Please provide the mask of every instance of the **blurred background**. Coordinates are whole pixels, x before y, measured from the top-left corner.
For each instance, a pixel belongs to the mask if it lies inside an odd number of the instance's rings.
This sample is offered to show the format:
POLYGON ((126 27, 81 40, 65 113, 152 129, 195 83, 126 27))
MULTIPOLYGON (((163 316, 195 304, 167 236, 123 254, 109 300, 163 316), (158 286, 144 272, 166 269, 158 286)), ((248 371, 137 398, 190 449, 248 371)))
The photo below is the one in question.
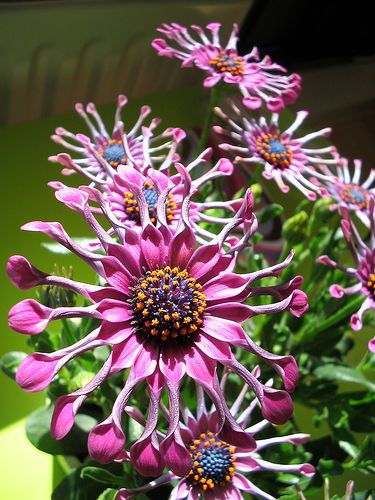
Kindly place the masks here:
MULTIPOLYGON (((95 101, 108 125, 112 125, 114 102, 119 93, 125 93, 131 101, 124 112, 125 123, 133 123, 142 104, 151 104, 154 116, 163 118, 163 126, 197 127, 201 125, 207 105, 207 93, 202 86, 202 72, 192 69, 180 70, 178 61, 157 57, 149 42, 157 35, 155 29, 163 22, 204 25, 215 20, 223 23, 222 37, 225 41, 234 21, 241 26, 240 53, 248 53, 255 44, 263 55, 267 54, 290 71, 302 74, 302 94, 293 109, 306 109, 311 113, 306 123, 307 127, 333 127, 333 141, 343 156, 363 159, 366 168, 374 167, 375 105, 375 42, 369 2, 346 3, 333 0, 320 1, 300 0, 155 1, 97 0, 46 0, 42 1, 0 1, 0 152, 2 179, 1 203, 2 213, 0 257, 1 300, 0 305, 1 322, 0 355, 8 350, 26 350, 26 338, 9 330, 6 321, 7 312, 13 304, 28 295, 11 287, 5 273, 5 264, 10 255, 19 253, 28 257, 37 267, 51 272, 55 260, 64 265, 74 264, 76 279, 91 280, 90 272, 72 257, 52 255, 40 246, 45 239, 36 234, 23 234, 18 227, 30 220, 61 220, 73 236, 87 234, 87 229, 79 218, 54 200, 53 192, 45 185, 50 180, 62 180, 57 166, 47 163, 47 156, 58 153, 58 147, 48 138, 59 125, 75 132, 86 130, 74 110, 74 103, 95 101)), ((27 496, 29 500, 49 499, 51 488, 51 460, 28 445, 23 433, 24 416, 43 402, 43 396, 25 394, 11 381, 0 373, 1 395, 0 430, 1 468, 6 474, 0 484, 0 499, 5 500, 27 496)), ((342 494, 347 479, 340 478, 331 492, 342 494)), ((358 486, 368 487, 368 477, 357 478, 358 486)), ((305 431, 314 430, 307 416, 305 431)))

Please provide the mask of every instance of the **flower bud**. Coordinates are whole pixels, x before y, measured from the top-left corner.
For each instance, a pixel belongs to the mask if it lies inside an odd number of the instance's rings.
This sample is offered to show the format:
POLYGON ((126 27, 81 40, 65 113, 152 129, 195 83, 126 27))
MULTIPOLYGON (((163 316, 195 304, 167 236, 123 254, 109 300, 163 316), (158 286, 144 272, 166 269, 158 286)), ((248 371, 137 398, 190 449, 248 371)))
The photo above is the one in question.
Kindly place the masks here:
POLYGON ((288 219, 284 224, 282 230, 282 234, 285 240, 292 246, 298 244, 304 240, 306 236, 307 232, 307 225, 309 218, 308 214, 304 211, 300 211, 300 212, 288 219))

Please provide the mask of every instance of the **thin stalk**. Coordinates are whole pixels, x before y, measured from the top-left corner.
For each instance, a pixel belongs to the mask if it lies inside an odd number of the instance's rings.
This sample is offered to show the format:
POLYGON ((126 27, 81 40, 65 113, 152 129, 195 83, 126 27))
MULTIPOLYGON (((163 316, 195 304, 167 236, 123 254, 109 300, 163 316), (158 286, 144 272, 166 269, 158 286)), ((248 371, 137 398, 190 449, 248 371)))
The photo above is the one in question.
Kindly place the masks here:
POLYGON ((207 141, 212 124, 214 115, 214 109, 218 102, 219 96, 219 89, 215 86, 210 89, 210 100, 208 110, 205 119, 201 135, 198 147, 198 153, 203 151, 207 143, 207 141))

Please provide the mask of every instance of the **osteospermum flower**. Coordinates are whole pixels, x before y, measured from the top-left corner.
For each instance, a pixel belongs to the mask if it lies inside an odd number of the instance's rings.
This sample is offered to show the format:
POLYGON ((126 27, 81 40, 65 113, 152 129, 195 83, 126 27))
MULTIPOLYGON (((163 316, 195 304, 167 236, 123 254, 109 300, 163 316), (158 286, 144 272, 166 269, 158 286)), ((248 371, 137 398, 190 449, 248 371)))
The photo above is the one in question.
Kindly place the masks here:
POLYGON ((325 180, 333 177, 320 173, 315 167, 322 164, 336 164, 339 160, 332 157, 336 150, 333 146, 313 148, 306 146, 309 142, 317 138, 330 136, 331 128, 326 128, 297 138, 293 136, 308 114, 305 110, 298 112, 295 120, 286 130, 281 131, 279 127, 279 114, 273 113, 269 124, 263 116, 257 121, 248 117, 233 102, 231 106, 233 112, 233 116, 228 116, 219 108, 215 108, 216 115, 226 122, 226 128, 214 126, 215 131, 232 142, 219 145, 224 151, 232 151, 237 154, 235 162, 263 165, 264 169, 262 175, 266 180, 274 179, 282 192, 287 193, 289 188, 284 181, 294 186, 310 200, 315 200, 318 193, 323 196, 327 196, 327 192, 316 179, 325 180))
MULTIPOLYGON (((299 317, 307 308, 306 296, 298 288, 303 278, 296 277, 287 283, 270 287, 250 286, 254 281, 265 276, 277 276, 290 262, 292 253, 283 263, 246 275, 232 273, 238 251, 243 247, 256 228, 252 195, 248 192, 242 205, 233 219, 212 242, 196 249, 196 239, 187 217, 189 198, 185 199, 178 228, 174 233, 163 223, 159 229, 150 222, 148 206, 139 198, 143 231, 139 233, 128 227, 123 233, 114 225, 113 230, 120 242, 112 238, 96 220, 88 206, 89 195, 96 196, 108 220, 112 222, 112 214, 105 211, 105 204, 99 191, 86 187, 87 193, 71 187, 56 191, 56 198, 70 208, 81 213, 101 243, 103 255, 89 252, 72 240, 59 223, 38 221, 26 224, 23 229, 45 233, 86 261, 105 283, 100 287, 48 275, 34 268, 23 256, 10 257, 7 269, 12 282, 22 290, 45 284, 61 286, 79 293, 91 303, 86 307, 64 307, 52 309, 29 298, 17 304, 9 312, 9 324, 15 331, 34 335, 42 332, 51 321, 62 318, 87 317, 101 319, 99 327, 73 345, 52 353, 33 353, 25 359, 18 369, 16 380, 25 391, 43 390, 69 360, 86 351, 104 345, 110 348, 109 357, 97 374, 86 386, 57 400, 51 426, 52 434, 59 440, 73 427, 75 415, 88 396, 108 377, 117 372, 130 368, 126 383, 115 401, 111 415, 90 432, 88 443, 90 455, 99 462, 106 463, 124 456, 125 437, 121 422, 124 409, 135 387, 145 380, 151 397, 146 431, 136 443, 133 460, 141 473, 158 471, 165 464, 176 474, 184 475, 190 466, 190 456, 180 439, 178 423, 179 384, 186 373, 201 385, 216 405, 221 436, 233 443, 253 448, 254 439, 237 425, 231 416, 216 380, 217 362, 222 363, 240 375, 254 391, 262 406, 263 415, 276 424, 284 423, 293 413, 292 401, 288 392, 294 389, 299 375, 294 357, 271 354, 255 344, 244 332, 240 324, 253 315, 287 310, 299 317), (241 347, 253 353, 270 365, 283 379, 286 391, 265 386, 234 358, 230 345, 241 347), (159 449, 153 442, 158 416, 157 408, 163 389, 167 389, 169 397, 169 430, 159 449), (223 246, 232 229, 238 226, 243 228, 244 236, 225 253, 223 246), (256 306, 243 303, 251 295, 269 295, 276 298, 276 303, 256 306)), ((159 212, 159 220, 163 221, 162 206, 159 212)))
POLYGON ((298 74, 285 75, 286 70, 281 66, 272 62, 268 56, 260 60, 257 48, 253 48, 249 54, 241 55, 237 52, 238 32, 238 26, 235 24, 227 44, 223 48, 219 38, 220 23, 211 23, 207 25, 208 35, 201 27, 194 25, 190 26, 197 34, 196 39, 191 35, 187 28, 176 23, 164 24, 157 30, 176 44, 177 48, 172 47, 163 39, 154 39, 152 45, 159 55, 182 60, 182 67, 190 67, 194 66, 205 71, 208 75, 204 81, 204 87, 211 87, 222 81, 228 84, 237 86, 243 95, 243 104, 250 109, 257 109, 261 107, 263 100, 271 111, 281 111, 286 105, 294 102, 300 93, 301 85, 301 78, 298 74))
MULTIPOLYGON (((117 493, 116 500, 123 500, 132 498, 141 493, 146 493, 172 481, 179 481, 173 490, 169 498, 175 500, 182 500, 186 498, 193 500, 201 498, 215 500, 225 499, 238 500, 243 499, 242 491, 258 497, 270 500, 276 500, 273 496, 261 489, 248 479, 247 475, 264 472, 268 473, 273 472, 293 473, 311 477, 315 471, 313 466, 307 463, 301 464, 276 464, 262 459, 261 453, 265 448, 286 443, 298 445, 307 441, 310 436, 302 433, 256 440, 256 450, 249 451, 223 440, 220 435, 217 423, 217 413, 213 407, 209 413, 206 408, 202 389, 198 385, 197 392, 197 400, 199 408, 195 417, 187 407, 182 406, 183 423, 180 424, 182 439, 190 453, 190 470, 186 476, 182 478, 169 471, 149 483, 137 488, 123 488, 117 493)), ((243 428, 255 438, 256 434, 265 429, 269 423, 267 419, 248 425, 257 402, 254 400, 240 412, 247 389, 246 385, 234 403, 230 410, 238 425, 243 428)), ((221 385, 224 390, 226 373, 221 381, 221 385)), ((254 374, 259 376, 259 370, 255 369, 254 374)))
MULTIPOLYGON (((174 154, 168 154, 161 168, 157 170, 150 166, 139 170, 132 165, 119 165, 109 181, 98 183, 98 187, 101 191, 109 212, 115 217, 117 226, 122 228, 131 227, 138 231, 142 230, 139 198, 142 197, 142 203, 148 207, 150 221, 155 225, 160 225, 158 218, 158 203, 164 203, 164 218, 170 229, 175 229, 180 219, 182 205, 186 189, 191 197, 197 193, 209 182, 216 178, 232 175, 234 166, 229 160, 222 158, 205 173, 201 173, 202 168, 211 158, 212 149, 208 148, 199 155, 185 167, 177 162, 179 172, 171 173, 175 168, 174 154), (199 173, 193 181, 191 177, 197 170, 199 173)), ((225 225, 231 221, 236 209, 242 204, 242 198, 232 201, 192 201, 189 208, 189 218, 199 243, 204 243, 216 235, 206 227, 202 227, 201 222, 206 222, 217 225, 225 225)), ((53 188, 58 190, 67 188, 63 183, 53 181, 48 184, 53 188)), ((92 212, 98 212, 97 208, 91 207, 92 212)))
MULTIPOLYGON (((359 310, 351 316, 350 324, 353 330, 357 331, 362 329, 363 323, 362 319, 365 312, 369 310, 375 310, 375 207, 374 198, 371 197, 369 203, 369 213, 371 224, 370 228, 371 232, 370 244, 366 245, 363 241, 358 231, 350 218, 350 212, 346 209, 339 209, 343 217, 341 225, 346 242, 355 262, 355 267, 347 267, 330 259, 326 254, 317 259, 317 262, 342 271, 355 280, 355 284, 345 288, 338 284, 334 284, 330 286, 329 291, 332 297, 339 299, 346 295, 351 295, 358 294, 363 296, 364 300, 359 310)), ((375 338, 369 341, 368 347, 371 352, 375 352, 375 338)))
POLYGON ((349 169, 347 158, 341 158, 339 163, 336 167, 336 171, 332 172, 327 166, 323 165, 320 166, 324 174, 328 175, 324 184, 330 196, 334 201, 330 207, 333 211, 341 207, 345 207, 353 213, 368 227, 370 227, 369 208, 369 203, 370 197, 374 195, 375 190, 372 186, 375 178, 375 169, 371 169, 370 173, 367 178, 361 182, 362 166, 362 161, 358 159, 354 159, 354 172, 352 175, 349 169), (330 175, 334 175, 331 181, 329 178, 330 175))
POLYGON ((52 138, 56 143, 63 146, 77 154, 78 158, 73 159, 68 153, 62 153, 49 157, 50 161, 57 162, 64 166, 62 173, 68 175, 76 172, 84 176, 97 185, 103 183, 110 182, 117 168, 121 165, 131 165, 140 169, 150 166, 150 162, 162 164, 165 159, 164 149, 168 148, 170 155, 174 156, 179 142, 185 137, 185 133, 180 129, 168 128, 160 135, 154 136, 153 131, 161 121, 156 118, 152 119, 148 127, 144 126, 144 121, 151 112, 150 106, 143 106, 138 119, 131 129, 125 128, 121 118, 121 112, 127 101, 126 95, 119 95, 112 133, 108 132, 94 104, 90 103, 85 107, 80 103, 76 104, 76 110, 84 120, 91 134, 91 138, 81 133, 74 134, 61 127, 57 128, 52 138))

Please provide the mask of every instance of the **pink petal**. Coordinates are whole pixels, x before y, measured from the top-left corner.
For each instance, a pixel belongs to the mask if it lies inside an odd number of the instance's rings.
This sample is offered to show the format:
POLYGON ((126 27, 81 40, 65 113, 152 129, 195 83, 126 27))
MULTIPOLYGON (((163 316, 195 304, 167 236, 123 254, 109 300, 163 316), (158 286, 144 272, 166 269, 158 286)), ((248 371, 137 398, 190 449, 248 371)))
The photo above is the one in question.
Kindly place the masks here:
POLYGON ((201 330, 212 338, 221 341, 231 343, 239 343, 247 342, 247 335, 239 324, 232 321, 214 316, 205 316, 201 330))
POLYGON ((90 432, 88 438, 88 448, 90 456, 99 463, 104 464, 111 463, 123 449, 125 442, 125 437, 123 432, 114 422, 111 415, 103 422, 95 426, 90 432))
POLYGON ((268 387, 264 387, 264 394, 262 402, 262 413, 264 417, 272 423, 277 425, 281 425, 285 423, 292 417, 293 413, 293 402, 289 394, 285 391, 273 389, 268 387))
POLYGON ((159 360, 159 364, 160 370, 163 374, 168 381, 177 386, 185 374, 186 369, 185 360, 184 361, 185 354, 184 349, 176 345, 166 345, 162 346, 160 359, 159 360))
POLYGON ((147 477, 151 476, 155 477, 162 473, 164 466, 164 462, 157 447, 152 442, 152 436, 150 435, 147 439, 135 443, 130 450, 130 454, 135 467, 140 474, 147 477))
POLYGON ((51 355, 40 353, 34 353, 25 358, 25 359, 18 368, 16 376, 16 381, 24 391, 33 392, 42 390, 47 387, 55 375, 56 373, 56 367, 59 361, 59 358, 52 358, 51 355))
POLYGON ((176 439, 175 435, 173 434, 162 441, 160 446, 160 450, 165 460, 166 466, 175 474, 180 477, 185 477, 189 473, 191 466, 191 457, 189 452, 181 441, 176 439))
POLYGON ((110 299, 106 299, 101 301, 97 308, 97 309, 105 320, 110 322, 117 323, 127 321, 132 319, 134 314, 131 308, 127 302, 110 299))
POLYGON ((22 290, 27 290, 31 288, 40 284, 43 279, 48 275, 40 271, 31 265, 27 259, 22 256, 15 255, 9 258, 7 265, 7 273, 10 279, 15 286, 22 290))
POLYGON ((20 333, 33 334, 38 334, 45 330, 49 322, 49 318, 53 310, 39 303, 32 299, 26 299, 13 306, 9 312, 8 319, 9 326, 16 331, 20 333))
POLYGON ((209 88, 213 87, 215 85, 221 80, 222 76, 223 75, 219 74, 217 75, 206 77, 203 83, 204 87, 209 88))
POLYGON ((164 261, 165 257, 165 251, 164 240, 160 231, 155 228, 155 226, 148 224, 142 233, 141 242, 142 253, 143 253, 145 260, 150 270, 153 270, 163 266, 164 261))
POLYGON ((170 264, 172 267, 177 266, 181 269, 185 269, 195 249, 196 243, 195 236, 193 230, 187 225, 174 236, 170 244, 169 254, 170 258, 170 264))
POLYGON ((185 354, 186 370, 188 375, 194 380, 202 382, 204 384, 212 385, 217 365, 216 361, 207 356, 202 352, 196 349, 191 349, 185 354))

